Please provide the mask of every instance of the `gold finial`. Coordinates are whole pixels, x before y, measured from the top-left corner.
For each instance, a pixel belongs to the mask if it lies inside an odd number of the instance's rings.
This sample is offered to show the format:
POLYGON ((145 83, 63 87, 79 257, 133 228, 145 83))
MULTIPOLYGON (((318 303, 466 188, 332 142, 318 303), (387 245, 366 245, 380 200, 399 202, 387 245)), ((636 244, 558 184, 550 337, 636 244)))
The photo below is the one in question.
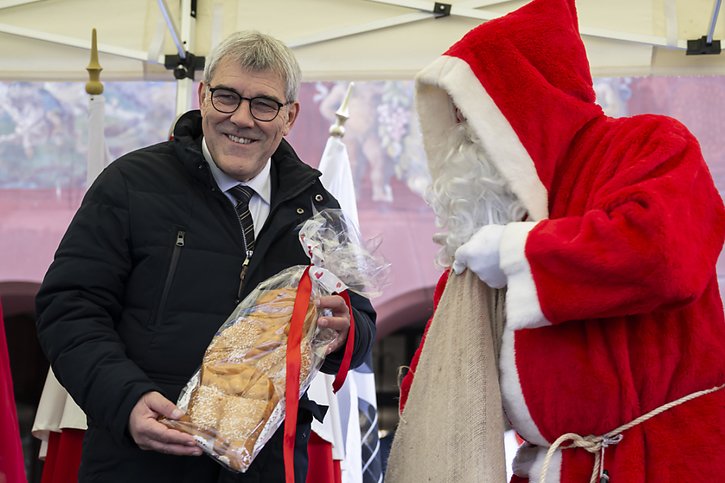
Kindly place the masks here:
POLYGON ((335 114, 337 118, 334 125, 330 127, 329 132, 331 136, 343 138, 345 132, 344 123, 349 117, 349 113, 348 104, 354 84, 352 81, 348 86, 346 93, 339 108, 338 109, 335 114))
POLYGON ((103 93, 104 87, 102 82, 100 82, 100 73, 102 69, 98 59, 97 39, 96 30, 94 27, 92 30, 92 35, 91 56, 90 61, 86 69, 89 74, 89 81, 86 83, 85 88, 86 92, 91 95, 99 95, 103 93))

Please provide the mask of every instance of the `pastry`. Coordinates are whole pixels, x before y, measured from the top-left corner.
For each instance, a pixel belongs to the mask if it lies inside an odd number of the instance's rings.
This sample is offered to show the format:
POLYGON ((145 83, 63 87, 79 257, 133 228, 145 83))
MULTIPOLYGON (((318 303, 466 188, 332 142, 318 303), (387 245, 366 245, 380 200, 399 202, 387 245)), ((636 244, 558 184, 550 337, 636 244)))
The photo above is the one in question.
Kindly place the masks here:
MULTIPOLYGON (((285 392, 285 382, 287 339, 297 289, 282 288, 270 290, 261 290, 253 306, 248 311, 242 311, 235 322, 228 325, 215 336, 205 353, 199 375, 199 384, 192 390, 186 413, 179 421, 164 421, 172 427, 194 435, 201 439, 202 446, 230 468, 243 472, 251 463, 258 438, 285 392)), ((304 383, 311 370, 313 358, 311 342, 318 309, 310 302, 304 323, 302 341, 300 347, 301 361, 300 382, 304 383)))

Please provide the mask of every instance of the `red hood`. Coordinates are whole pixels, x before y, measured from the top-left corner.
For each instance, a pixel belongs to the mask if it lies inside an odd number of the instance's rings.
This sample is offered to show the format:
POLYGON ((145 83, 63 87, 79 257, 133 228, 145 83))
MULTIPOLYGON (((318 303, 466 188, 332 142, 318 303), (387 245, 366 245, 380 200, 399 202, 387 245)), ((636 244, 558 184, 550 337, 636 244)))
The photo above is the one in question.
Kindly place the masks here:
POLYGON ((500 18, 486 22, 470 31, 441 57, 419 72, 416 81, 418 111, 429 161, 432 165, 444 159, 446 137, 456 122, 453 104, 457 105, 479 137, 492 162, 509 183, 514 192, 524 204, 534 220, 546 218, 549 212, 548 193, 558 167, 567 156, 573 140, 589 121, 604 114, 596 103, 585 49, 579 34, 574 0, 536 0, 500 18))

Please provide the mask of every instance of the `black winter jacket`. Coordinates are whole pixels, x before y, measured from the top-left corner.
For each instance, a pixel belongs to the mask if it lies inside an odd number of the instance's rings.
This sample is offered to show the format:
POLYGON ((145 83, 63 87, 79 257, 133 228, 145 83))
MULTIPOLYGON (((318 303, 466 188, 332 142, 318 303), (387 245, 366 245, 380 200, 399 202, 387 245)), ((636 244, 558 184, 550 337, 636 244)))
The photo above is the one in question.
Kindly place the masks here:
MULTIPOLYGON (((318 180, 320 173, 301 162, 284 139, 272 157, 270 213, 256 240, 254 253, 239 295, 240 272, 244 258, 241 231, 233 206, 217 186, 201 153, 201 117, 199 111, 189 111, 176 123, 173 140, 132 152, 111 163, 90 188, 63 239, 36 298, 39 340, 59 380, 87 415, 89 426, 84 442, 80 481, 117 482, 148 482, 284 481, 280 431, 264 448, 246 474, 231 475, 209 457, 179 457, 139 450, 126 431, 130 412, 143 393, 157 390, 173 402, 199 365, 209 341, 239 301, 260 282, 289 266, 310 263, 297 239, 297 227, 317 210, 339 206, 318 180)), ((361 364, 374 339, 374 312, 367 299, 351 294, 356 331, 353 367, 361 364)), ((314 405, 304 397, 300 404, 296 463, 299 481, 303 481, 306 468, 306 443, 314 405)), ((328 356, 322 371, 334 373, 340 365, 341 353, 328 356)))

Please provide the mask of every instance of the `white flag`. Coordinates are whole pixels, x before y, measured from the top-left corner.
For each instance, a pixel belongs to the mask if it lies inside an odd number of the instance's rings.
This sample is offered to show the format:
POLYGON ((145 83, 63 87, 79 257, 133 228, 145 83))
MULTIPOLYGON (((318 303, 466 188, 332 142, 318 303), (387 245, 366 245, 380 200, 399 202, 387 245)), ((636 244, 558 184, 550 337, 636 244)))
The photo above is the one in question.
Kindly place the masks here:
POLYGON ((89 187, 105 167, 110 163, 111 159, 105 140, 104 126, 105 124, 105 100, 103 95, 90 96, 89 104, 88 129, 87 175, 86 182, 86 187, 89 187))
POLYGON ((325 188, 337 199, 343 212, 358 232, 359 230, 359 223, 355 191, 347 148, 339 137, 330 136, 327 142, 318 168, 322 175, 320 179, 325 188))

